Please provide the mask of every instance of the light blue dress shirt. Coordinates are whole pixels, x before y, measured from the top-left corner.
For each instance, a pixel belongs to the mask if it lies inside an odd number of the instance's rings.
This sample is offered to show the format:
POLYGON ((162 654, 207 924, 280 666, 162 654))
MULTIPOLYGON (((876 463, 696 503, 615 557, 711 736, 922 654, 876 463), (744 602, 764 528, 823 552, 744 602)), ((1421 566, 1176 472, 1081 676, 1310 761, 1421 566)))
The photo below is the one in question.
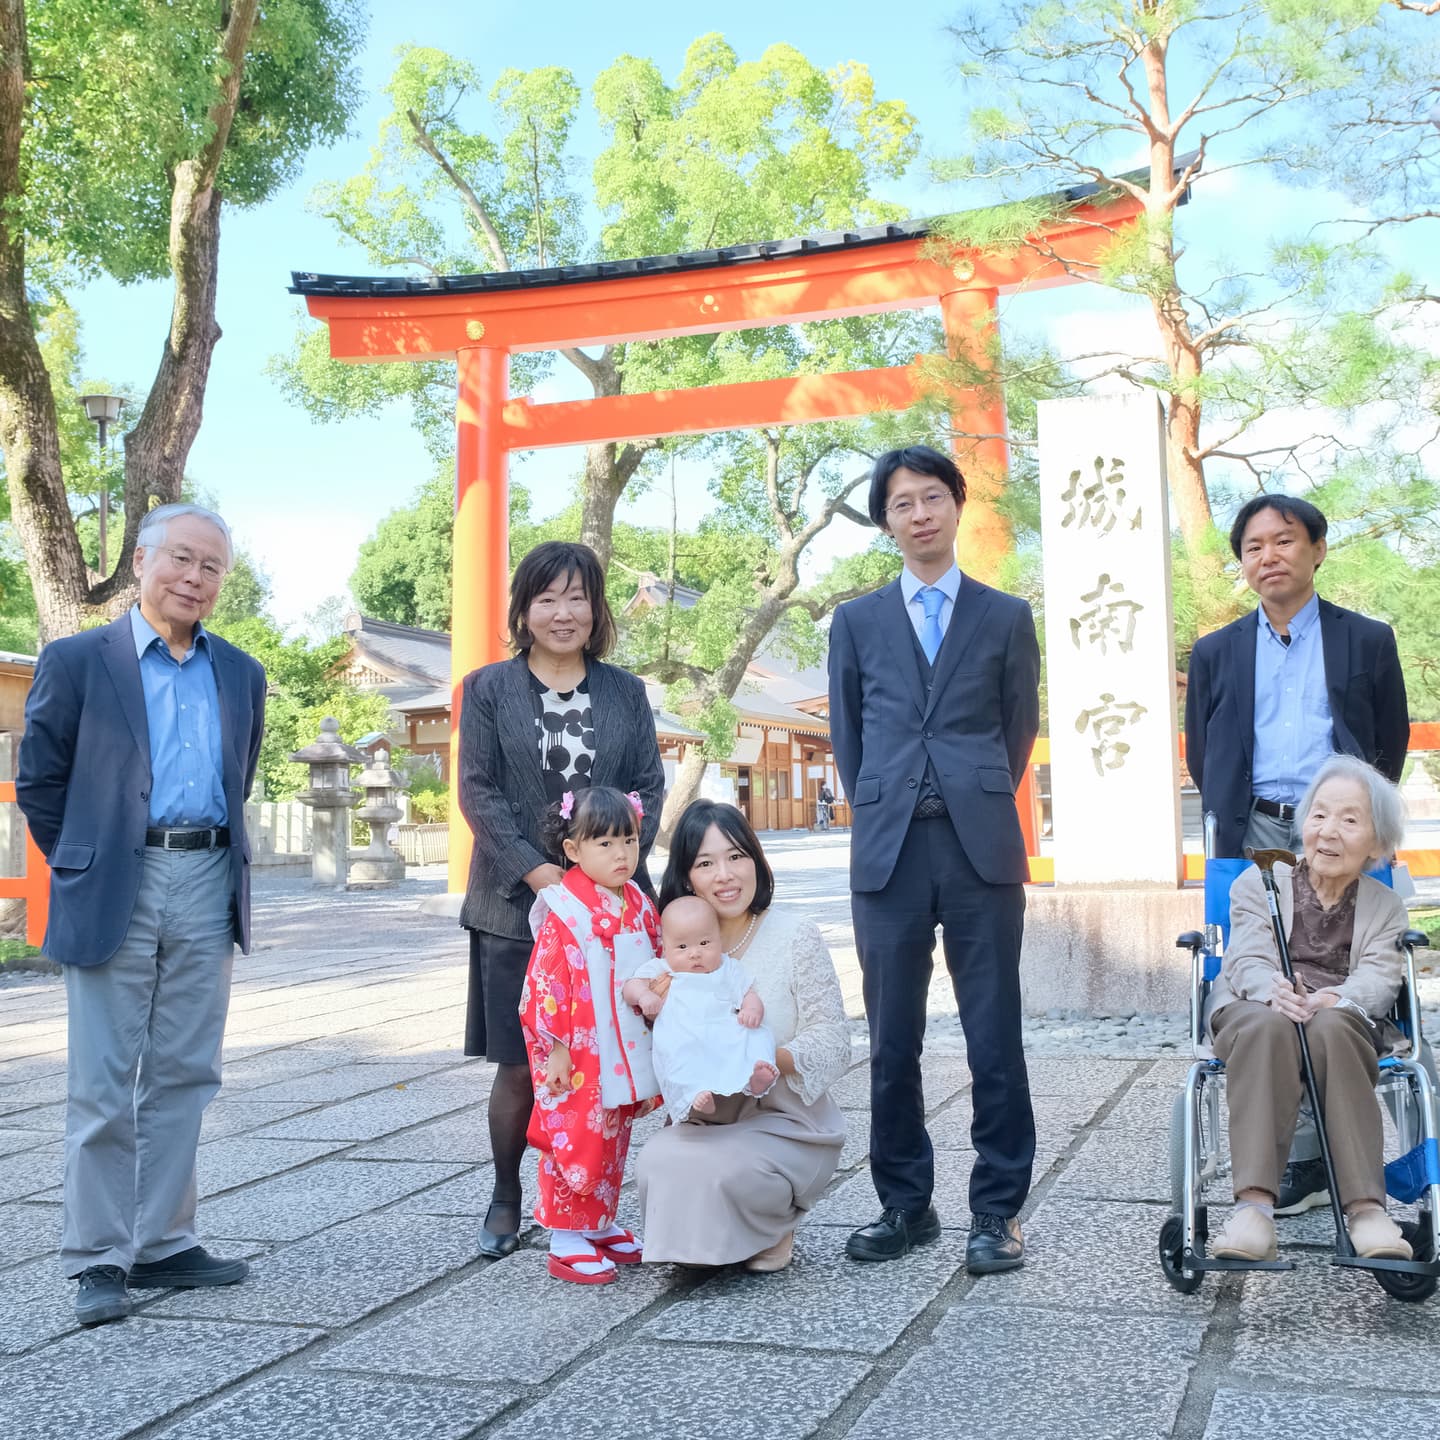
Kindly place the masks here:
POLYGON ((1282 803, 1297 804, 1319 766, 1333 753, 1333 724, 1326 683, 1318 597, 1314 595, 1290 621, 1288 646, 1269 621, 1263 606, 1259 607, 1256 652, 1252 788, 1254 796, 1282 803))
MULTIPOLYGON (((927 586, 906 567, 901 571, 900 582, 907 613, 913 625, 917 638, 922 638, 924 621, 924 603, 919 597, 919 591, 927 586)), ((947 632, 961 583, 961 573, 957 566, 953 566, 934 583, 934 587, 942 591, 945 597, 940 614, 940 627, 942 636, 947 632)))
POLYGON ((156 827, 202 827, 227 825, 228 813, 223 784, 222 741, 219 701, 207 633, 197 622, 194 642, 182 661, 177 662, 163 639, 143 616, 137 604, 130 612, 147 714, 152 781, 150 790, 149 825, 156 827))

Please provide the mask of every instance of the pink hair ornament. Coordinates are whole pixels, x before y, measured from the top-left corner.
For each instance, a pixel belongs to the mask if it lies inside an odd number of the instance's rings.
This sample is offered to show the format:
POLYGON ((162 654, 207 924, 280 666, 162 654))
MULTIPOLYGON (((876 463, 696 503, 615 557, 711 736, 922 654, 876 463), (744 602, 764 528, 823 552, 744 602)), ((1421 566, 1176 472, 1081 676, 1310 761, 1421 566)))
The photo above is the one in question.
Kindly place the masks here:
POLYGON ((560 818, 567 821, 571 818, 573 810, 575 797, 573 792, 568 791, 563 793, 560 804, 559 811, 560 818))
POLYGON ((638 817, 643 818, 644 814, 643 805, 640 796, 636 791, 627 792, 626 797, 638 817))

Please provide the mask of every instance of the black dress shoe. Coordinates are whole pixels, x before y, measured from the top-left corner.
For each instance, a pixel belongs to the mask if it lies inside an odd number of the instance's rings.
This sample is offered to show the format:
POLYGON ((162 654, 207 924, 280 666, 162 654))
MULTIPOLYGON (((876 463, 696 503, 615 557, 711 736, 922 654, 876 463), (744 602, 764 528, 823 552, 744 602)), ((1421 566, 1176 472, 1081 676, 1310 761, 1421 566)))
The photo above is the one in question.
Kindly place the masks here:
POLYGON ((195 1246, 159 1261, 134 1264, 129 1274, 130 1288, 204 1288, 233 1285, 242 1281, 248 1273, 248 1263, 240 1259, 225 1260, 211 1255, 201 1246, 195 1246))
POLYGON ((520 1207, 520 1202, 498 1202, 492 1201, 479 1233, 478 1252, 483 1258, 500 1259, 512 1254, 519 1246, 518 1226, 520 1207), (515 1217, 515 1229, 499 1228, 493 1224, 498 1209, 503 1217, 509 1213, 515 1217))
POLYGON ((991 1214, 974 1214, 966 1250, 966 1269, 972 1275, 991 1274, 1020 1267, 1024 1260, 1024 1245, 1019 1219, 991 1214))
POLYGON ((124 1319, 132 1313, 133 1306, 126 1289, 126 1272, 118 1266, 97 1266, 85 1269, 78 1277, 79 1285, 75 1308, 76 1319, 83 1326, 90 1327, 124 1319))
POLYGON ((940 1237, 940 1222, 933 1206, 927 1206, 923 1211, 908 1211, 896 1208, 886 1208, 878 1220, 853 1232, 847 1241, 846 1252, 852 1259, 864 1261, 884 1261, 902 1257, 913 1247, 934 1242, 940 1237))

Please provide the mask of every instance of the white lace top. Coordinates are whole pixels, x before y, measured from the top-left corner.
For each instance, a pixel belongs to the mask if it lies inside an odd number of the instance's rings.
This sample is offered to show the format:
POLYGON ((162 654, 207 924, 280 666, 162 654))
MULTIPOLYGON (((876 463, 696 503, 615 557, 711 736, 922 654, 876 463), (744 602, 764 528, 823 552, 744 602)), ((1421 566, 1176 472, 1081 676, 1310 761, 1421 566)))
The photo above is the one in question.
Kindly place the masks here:
POLYGON ((755 988, 765 1008, 765 1024, 773 1033, 776 1045, 789 1049, 797 1072, 784 1080, 806 1105, 815 1103, 849 1066, 851 1054, 849 1034, 839 982, 826 944, 816 924, 771 906, 761 919, 740 961, 755 977, 755 988))

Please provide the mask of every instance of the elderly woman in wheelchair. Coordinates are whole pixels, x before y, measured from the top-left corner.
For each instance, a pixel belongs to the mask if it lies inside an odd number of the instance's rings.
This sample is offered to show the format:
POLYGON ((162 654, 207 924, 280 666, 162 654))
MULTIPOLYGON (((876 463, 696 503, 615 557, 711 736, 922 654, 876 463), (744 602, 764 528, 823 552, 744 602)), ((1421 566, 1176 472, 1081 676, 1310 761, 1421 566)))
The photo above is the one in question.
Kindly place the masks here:
POLYGON ((1275 863, 1274 876, 1296 982, 1284 977, 1261 873, 1255 867, 1242 872, 1231 889, 1231 935, 1206 1013, 1215 1056, 1225 1062, 1230 1116, 1230 1148, 1235 1210, 1211 1249, 1215 1257, 1259 1261, 1276 1259, 1275 1203, 1304 1092, 1296 1024, 1305 1026, 1347 1228, 1358 1256, 1410 1260, 1411 1247, 1385 1210, 1381 1117, 1374 1094, 1380 1056, 1403 1052, 1410 1044, 1388 1018, 1405 974, 1400 940, 1407 927, 1406 905, 1395 892, 1363 872, 1394 853, 1403 833, 1403 807, 1397 790, 1369 764, 1338 754, 1322 765, 1299 808, 1304 857, 1293 867, 1275 863))

